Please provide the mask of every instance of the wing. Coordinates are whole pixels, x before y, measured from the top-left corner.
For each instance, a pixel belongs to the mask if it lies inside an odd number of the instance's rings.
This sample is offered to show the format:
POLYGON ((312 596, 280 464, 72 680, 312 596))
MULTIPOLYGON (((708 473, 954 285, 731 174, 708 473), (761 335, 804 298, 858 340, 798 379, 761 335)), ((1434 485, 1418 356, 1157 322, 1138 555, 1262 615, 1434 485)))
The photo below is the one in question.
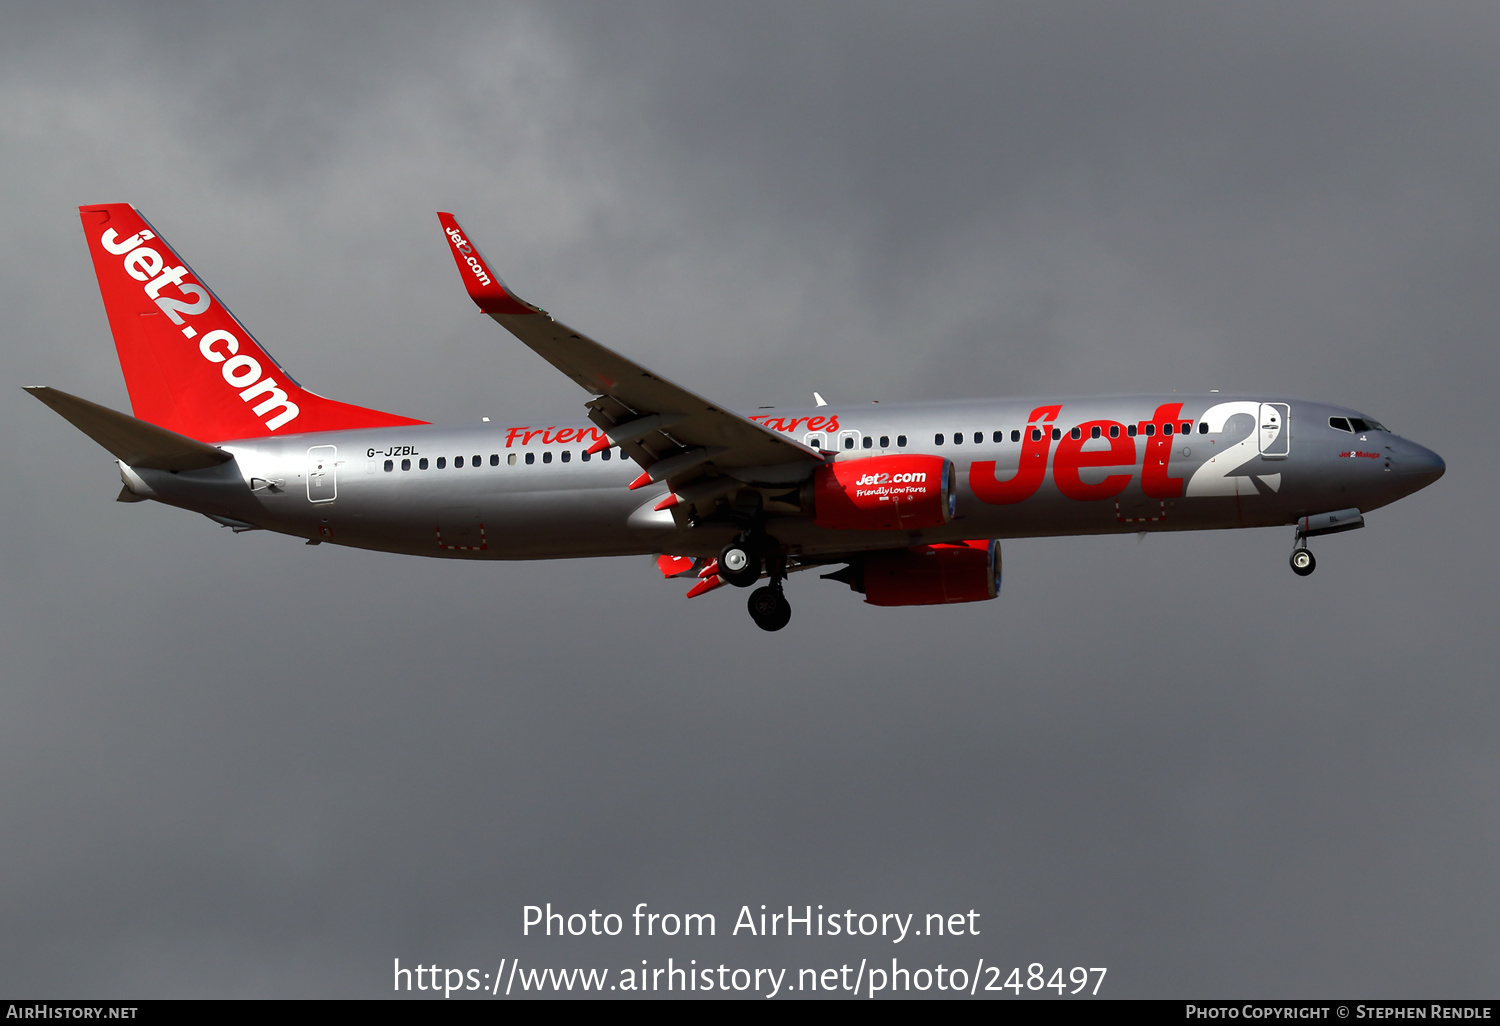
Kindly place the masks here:
POLYGON ((590 418, 608 437, 595 448, 617 445, 645 470, 631 488, 665 480, 674 491, 658 508, 710 500, 736 488, 739 482, 774 486, 799 482, 825 461, 824 454, 723 408, 671 382, 559 322, 544 311, 516 297, 490 267, 450 213, 437 214, 469 294, 479 308, 595 397, 586 403, 590 418))

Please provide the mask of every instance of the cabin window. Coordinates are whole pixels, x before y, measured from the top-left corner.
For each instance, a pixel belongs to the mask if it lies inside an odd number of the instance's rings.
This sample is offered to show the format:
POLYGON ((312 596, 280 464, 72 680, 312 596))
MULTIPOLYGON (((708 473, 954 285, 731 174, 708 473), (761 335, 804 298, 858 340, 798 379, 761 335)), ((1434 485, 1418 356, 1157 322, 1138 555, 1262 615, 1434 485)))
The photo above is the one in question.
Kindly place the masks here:
POLYGON ((527 452, 525 455, 525 463, 532 466, 535 462, 535 453, 531 452, 527 452))
POLYGON ((611 450, 607 448, 601 451, 600 456, 601 460, 608 461, 611 459, 611 450))
POLYGON ((1101 437, 1101 428, 1097 425, 1091 427, 1090 437, 1093 439, 1097 439, 1101 437))
POLYGON ((1054 427, 1051 432, 1051 437, 1054 441, 1056 440, 1060 440, 1061 436, 1061 432, 1059 428, 1054 427))
POLYGON ((1011 432, 1011 442, 1019 442, 1020 440, 1021 434, 1019 429, 1013 429, 1011 432))
POLYGON ((903 435, 899 435, 897 441, 897 447, 907 447, 907 436, 903 435))
POLYGON ((992 437, 992 442, 997 444, 1003 442, 1004 438, 1004 431, 998 430, 993 432, 992 437))
POLYGON ((1200 434, 1205 434, 1209 433, 1208 423, 1204 422, 1200 422, 1198 430, 1200 434))
POLYGON ((934 444, 939 446, 944 445, 945 437, 941 432, 934 435, 934 444))
POLYGON ((953 435, 953 442, 955 445, 963 443, 964 437, 962 433, 956 432, 953 435))
POLYGON ((563 450, 560 455, 561 462, 570 462, 571 452, 570 450, 563 450))
POLYGON ((981 444, 983 440, 983 433, 978 431, 974 432, 973 441, 976 444, 981 444))
POLYGON ((471 461, 471 465, 476 468, 479 468, 481 465, 481 456, 477 454, 472 457, 471 461))
POLYGON ((580 455, 580 460, 584 462, 588 462, 591 458, 591 453, 587 450, 583 450, 580 455))
POLYGON ((411 468, 411 463, 410 459, 403 459, 401 462, 401 469, 404 471, 409 471, 411 468))
POLYGON ((445 469, 447 461, 445 457, 438 457, 436 461, 436 469, 445 469))
POLYGON ((1151 437, 1155 435, 1156 431, 1156 426, 1153 424, 1146 424, 1144 427, 1144 431, 1147 437, 1151 437))
POLYGON ((419 458, 418 468, 421 470, 425 470, 429 468, 429 460, 426 458, 419 458))
MULTIPOLYGON (((509 453, 507 456, 507 465, 515 466, 517 458, 515 453, 509 453)), ((492 456, 492 461, 495 459, 492 456)))
POLYGON ((889 448, 890 444, 889 436, 880 436, 880 446, 882 449, 889 448))
POLYGON ((1162 424, 1162 433, 1166 436, 1171 436, 1174 431, 1174 425, 1170 423, 1162 424))
POLYGON ((394 460, 385 460, 384 463, 383 468, 385 472, 391 472, 394 468, 394 460))
POLYGON ((552 454, 550 450, 548 451, 544 451, 542 457, 542 462, 549 465, 552 461, 552 454))
POLYGON ((1120 426, 1116 424, 1117 425, 1111 425, 1109 429, 1109 436, 1112 438, 1118 438, 1120 435, 1120 426))
POLYGON ((1041 440, 1042 436, 1041 430, 1038 428, 1033 428, 1031 431, 1031 437, 1033 441, 1037 441, 1041 440))
POLYGON ((1180 433, 1185 434, 1191 434, 1191 422, 1182 422, 1180 425, 1180 433))
POLYGON ((1080 427, 1073 427, 1070 431, 1070 437, 1076 440, 1081 438, 1081 431, 1080 427))
POLYGON ((465 460, 463 456, 455 457, 454 464, 455 468, 462 468, 465 464, 465 460))
POLYGON ((1138 432, 1137 426, 1132 424, 1127 426, 1127 435, 1130 437, 1136 437, 1138 432))
POLYGON ((868 449, 873 448, 874 440, 872 436, 864 436, 862 443, 863 448, 868 449))
POLYGON ((853 436, 846 436, 843 440, 843 447, 847 450, 855 448, 855 441, 853 436))

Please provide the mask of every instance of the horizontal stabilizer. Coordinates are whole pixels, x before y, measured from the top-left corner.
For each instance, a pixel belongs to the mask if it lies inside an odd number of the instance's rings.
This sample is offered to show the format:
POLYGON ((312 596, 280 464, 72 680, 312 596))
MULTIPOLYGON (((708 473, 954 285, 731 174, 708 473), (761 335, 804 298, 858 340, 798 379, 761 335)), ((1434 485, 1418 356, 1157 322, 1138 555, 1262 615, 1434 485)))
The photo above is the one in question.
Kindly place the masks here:
POLYGON ((228 452, 56 389, 45 386, 29 386, 24 389, 50 407, 128 466, 139 468, 175 471, 203 469, 230 461, 234 457, 228 452))

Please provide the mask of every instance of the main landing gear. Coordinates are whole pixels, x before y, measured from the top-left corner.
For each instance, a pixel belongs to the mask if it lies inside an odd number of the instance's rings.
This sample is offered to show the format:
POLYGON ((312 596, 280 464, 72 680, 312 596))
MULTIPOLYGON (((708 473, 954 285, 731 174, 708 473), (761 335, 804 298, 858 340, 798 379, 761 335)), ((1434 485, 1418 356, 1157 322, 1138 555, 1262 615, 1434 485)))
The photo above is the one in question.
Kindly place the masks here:
POLYGON ((731 585, 743 588, 753 586, 760 578, 762 571, 762 560, 758 551, 743 539, 736 539, 722 549, 718 558, 718 575, 731 585))
POLYGON ((789 623, 791 616, 791 607, 784 595, 781 580, 774 579, 770 585, 759 588, 750 594, 747 605, 750 615, 758 627, 769 632, 779 631, 789 623))
POLYGON ((748 598, 747 607, 753 622, 763 630, 770 632, 778 631, 787 626, 791 618, 791 606, 784 594, 783 583, 786 578, 786 558, 777 553, 774 541, 757 532, 746 531, 719 551, 717 574, 726 582, 740 588, 751 588, 761 579, 763 572, 769 576, 770 583, 753 591, 748 598))

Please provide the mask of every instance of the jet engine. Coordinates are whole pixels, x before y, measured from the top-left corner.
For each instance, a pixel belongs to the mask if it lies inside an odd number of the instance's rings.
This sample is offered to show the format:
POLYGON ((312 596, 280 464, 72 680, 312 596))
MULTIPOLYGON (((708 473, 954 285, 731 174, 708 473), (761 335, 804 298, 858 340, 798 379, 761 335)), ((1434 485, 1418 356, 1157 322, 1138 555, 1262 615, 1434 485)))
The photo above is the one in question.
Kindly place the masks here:
POLYGON ((953 515, 956 499, 953 462, 938 456, 894 454, 837 462, 819 468, 813 480, 815 522, 818 526, 837 529, 880 530, 926 529, 946 524, 953 515))
POLYGON ((943 543, 871 553, 842 571, 826 576, 847 583, 855 590, 865 593, 867 603, 879 606, 897 606, 943 604, 989 600, 998 596, 1001 580, 1001 554, 998 540, 981 539, 952 543, 943 543))

